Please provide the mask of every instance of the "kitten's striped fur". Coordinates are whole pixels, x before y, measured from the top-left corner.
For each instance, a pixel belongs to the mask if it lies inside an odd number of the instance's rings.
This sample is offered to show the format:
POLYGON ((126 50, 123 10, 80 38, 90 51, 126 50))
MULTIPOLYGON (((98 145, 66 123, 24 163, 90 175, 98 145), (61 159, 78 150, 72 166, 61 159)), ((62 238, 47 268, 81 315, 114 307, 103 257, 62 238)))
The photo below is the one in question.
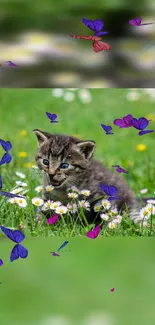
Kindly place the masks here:
MULTIPOLYGON (((57 134, 53 134, 35 129, 33 131, 37 137, 38 143, 38 150, 36 154, 36 161, 38 166, 43 172, 43 185, 44 189, 43 194, 43 198, 45 201, 49 200, 60 201, 64 204, 68 203, 67 190, 70 186, 75 186, 80 190, 86 189, 90 190, 91 194, 88 201, 92 201, 102 196, 104 199, 104 193, 99 186, 100 184, 113 185, 117 186, 119 199, 121 200, 111 201, 112 207, 116 206, 119 212, 128 208, 129 214, 133 221, 137 223, 141 221, 139 214, 141 203, 120 175, 113 172, 104 167, 101 163, 93 159, 92 158, 95 147, 95 142, 91 140, 87 141, 82 141, 74 137, 57 134), (51 192, 45 192, 45 186, 53 184, 56 182, 63 183, 57 187, 51 192), (60 168, 61 163, 69 163, 69 168, 64 169, 60 168), (49 160, 49 166, 45 166, 43 163, 43 159, 49 160)), ((93 209, 94 202, 91 206, 91 211, 87 213, 87 218, 90 222, 95 219, 96 214, 93 209)))

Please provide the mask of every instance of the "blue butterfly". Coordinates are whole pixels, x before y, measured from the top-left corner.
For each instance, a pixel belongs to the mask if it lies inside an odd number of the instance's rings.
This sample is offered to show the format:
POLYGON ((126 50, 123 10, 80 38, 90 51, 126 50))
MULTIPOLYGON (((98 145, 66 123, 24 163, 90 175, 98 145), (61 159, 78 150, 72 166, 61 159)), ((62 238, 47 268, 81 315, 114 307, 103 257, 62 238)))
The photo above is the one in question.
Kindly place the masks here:
POLYGON ((6 64, 7 62, 10 67, 13 66, 18 66, 11 61, 6 61, 5 60, 6 64))
POLYGON ((102 20, 98 19, 97 19, 93 21, 94 20, 90 20, 83 18, 82 17, 82 21, 87 27, 95 32, 94 36, 99 36, 110 33, 108 32, 101 32, 102 27, 103 29, 104 23, 102 20))
POLYGON ((8 228, 1 226, 0 227, 1 229, 6 236, 11 240, 16 243, 17 243, 13 248, 10 255, 10 261, 13 262, 13 261, 18 259, 19 257, 23 259, 27 257, 28 255, 28 250, 26 248, 19 244, 20 243, 24 240, 25 236, 21 231, 17 230, 14 231, 8 228))
POLYGON ((101 125, 104 130, 105 132, 106 130, 106 135, 113 134, 115 134, 111 132, 111 133, 109 132, 113 129, 112 128, 111 126, 107 126, 103 124, 101 124, 101 125))
MULTIPOLYGON (((16 194, 15 194, 7 192, 1 191, 0 190, 0 194, 7 197, 12 198, 17 197, 22 198, 24 197, 16 194)), ((0 174, 0 189, 2 189, 2 177, 0 174)))
POLYGON ((145 129, 148 125, 150 121, 143 117, 142 117, 138 119, 134 118, 132 119, 132 123, 131 121, 133 127, 139 130, 142 130, 139 133, 140 136, 145 135, 145 134, 155 132, 152 130, 145 130, 145 129))
POLYGON ((58 121, 56 121, 57 117, 57 115, 55 114, 53 114, 46 112, 47 117, 51 120, 51 123, 58 123, 58 121))
POLYGON ((12 146, 10 142, 11 141, 7 141, 5 142, 4 140, 0 139, 0 143, 3 148, 6 152, 3 156, 1 160, 0 161, 0 165, 3 165, 5 163, 9 164, 11 162, 12 158, 10 154, 7 152, 11 150, 12 146))
POLYGON ((113 186, 109 186, 102 184, 100 184, 100 188, 110 197, 108 199, 109 201, 114 200, 119 200, 120 198, 116 196, 115 196, 118 190, 117 187, 113 186))
POLYGON ((3 260, 1 258, 0 260, 0 266, 4 265, 3 264, 3 260))
MULTIPOLYGON (((68 244, 69 241, 65 241, 59 248, 57 251, 59 251, 68 244)), ((49 252, 54 256, 60 256, 60 255, 54 252, 49 252)))

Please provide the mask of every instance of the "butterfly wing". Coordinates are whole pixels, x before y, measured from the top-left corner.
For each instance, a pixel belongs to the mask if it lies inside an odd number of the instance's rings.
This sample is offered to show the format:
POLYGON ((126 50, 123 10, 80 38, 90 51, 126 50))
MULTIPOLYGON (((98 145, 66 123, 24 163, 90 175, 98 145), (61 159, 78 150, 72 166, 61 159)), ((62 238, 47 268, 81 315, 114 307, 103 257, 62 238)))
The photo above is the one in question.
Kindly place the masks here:
POLYGON ((94 35, 95 36, 78 36, 70 34, 69 35, 69 36, 74 38, 81 39, 90 40, 97 41, 103 39, 100 37, 98 37, 94 35))
POLYGON ((109 186, 102 184, 100 184, 100 188, 108 195, 110 195, 109 186))
POLYGON ((145 135, 145 134, 155 132, 152 130, 142 130, 144 131, 140 131, 139 134, 140 136, 145 135))
POLYGON ((131 124, 133 117, 131 114, 126 115, 128 116, 123 117, 123 119, 126 125, 126 127, 128 127, 133 126, 131 124))
POLYGON ((0 226, 1 229, 6 236, 11 240, 15 242, 16 242, 15 239, 13 230, 10 229, 2 226, 0 226))
POLYGON ((107 132, 107 126, 103 124, 101 124, 101 126, 104 130, 105 131, 107 132))
POLYGON ((121 128, 125 128, 126 126, 126 124, 123 119, 115 119, 113 122, 113 124, 121 128))
POLYGON ((20 198, 25 198, 23 196, 19 196, 19 195, 7 192, 3 191, 0 191, 0 194, 6 197, 13 198, 17 197, 20 198))
POLYGON ((58 219, 58 214, 55 214, 54 216, 47 219, 48 224, 52 224, 56 223, 56 222, 58 219))
POLYGON ((95 31, 99 31, 98 32, 103 28, 104 24, 105 23, 101 20, 99 19, 95 19, 97 20, 94 20, 93 24, 94 24, 95 31))
POLYGON ((28 255, 28 250, 26 248, 19 244, 16 244, 13 248, 10 255, 10 261, 13 262, 13 261, 18 259, 19 257, 23 259, 27 257, 28 255))
POLYGON ((109 195, 111 196, 115 196, 118 190, 117 187, 113 186, 109 186, 109 195))
POLYGON ((56 119, 57 117, 57 115, 55 114, 53 114, 46 112, 47 117, 52 121, 56 119))
POLYGON ((134 26, 139 26, 141 23, 142 19, 139 17, 134 20, 129 20, 129 24, 133 25, 134 26))
POLYGON ((0 189, 2 189, 2 184, 3 186, 2 181, 2 176, 0 174, 0 189))
POLYGON ((16 230, 13 232, 14 238, 16 240, 13 240, 17 243, 20 243, 24 240, 25 236, 20 230, 16 230))
POLYGON ((139 17, 137 19, 136 17, 136 21, 135 19, 137 25, 140 25, 142 21, 142 19, 143 18, 139 17))
POLYGON ((109 132, 113 129, 112 128, 111 126, 107 126, 107 132, 109 132))
POLYGON ((54 256, 60 256, 60 255, 54 252, 49 252, 54 256))
POLYGON ((94 23, 92 20, 87 20, 89 19, 82 18, 82 21, 85 25, 86 26, 90 29, 94 31, 96 31, 94 23))
POLYGON ((93 35, 96 36, 100 36, 105 34, 109 34, 109 32, 107 31, 103 31, 105 32, 97 32, 93 35))
POLYGON ((135 118, 133 118, 131 123, 134 128, 139 129, 140 129, 139 126, 139 121, 135 118))
POLYGON ((57 251, 59 251, 69 243, 69 241, 65 241, 59 248, 57 251))
POLYGON ((97 53, 103 50, 106 50, 107 51, 112 49, 112 46, 109 44, 104 42, 98 41, 94 41, 93 44, 93 50, 97 53))
POLYGON ((143 118, 139 118, 138 123, 139 123, 139 127, 142 131, 143 130, 148 126, 149 122, 146 118, 142 117, 143 118))
POLYGON ((9 151, 12 147, 11 143, 9 142, 11 141, 7 141, 5 142, 4 140, 0 139, 0 143, 5 151, 9 151))
POLYGON ((136 20, 129 20, 129 24, 134 25, 132 26, 137 26, 137 24, 136 20))
POLYGON ((94 236, 94 232, 92 231, 88 231, 87 233, 87 237, 91 239, 92 239, 96 238, 94 236))
POLYGON ((3 264, 3 260, 1 258, 0 260, 0 266, 4 265, 3 264))
POLYGON ((1 160, 0 161, 0 165, 3 165, 5 163, 9 164, 10 163, 12 159, 11 155, 7 152, 3 155, 3 156, 1 160))
POLYGON ((93 231, 94 233, 94 238, 95 238, 99 235, 100 229, 100 224, 96 226, 93 231))

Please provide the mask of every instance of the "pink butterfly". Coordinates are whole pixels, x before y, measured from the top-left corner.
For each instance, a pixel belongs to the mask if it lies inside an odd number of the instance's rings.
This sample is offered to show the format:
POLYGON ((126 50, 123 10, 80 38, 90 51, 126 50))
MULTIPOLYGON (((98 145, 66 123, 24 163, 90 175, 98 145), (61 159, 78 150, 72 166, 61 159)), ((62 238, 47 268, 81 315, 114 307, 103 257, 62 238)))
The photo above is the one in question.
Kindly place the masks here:
POLYGON ((113 288, 109 291, 114 292, 115 288, 113 288))
POLYGON ((53 224, 56 223, 57 219, 58 221, 58 214, 55 214, 54 216, 47 219, 47 223, 49 224, 53 224))
POLYGON ((129 20, 129 24, 133 25, 134 26, 138 26, 147 25, 154 24, 152 23, 145 23, 141 24, 142 20, 142 19, 143 18, 139 17, 134 20, 129 20))
POLYGON ((93 44, 93 49, 96 53, 101 51, 104 50, 108 51, 112 49, 112 46, 109 44, 104 42, 98 41, 94 41, 93 44))
POLYGON ((92 230, 87 232, 87 237, 92 238, 90 239, 94 239, 99 235, 100 229, 100 224, 98 225, 92 230))
POLYGON ((79 39, 83 39, 87 40, 98 41, 102 39, 101 37, 93 36, 80 36, 69 34, 68 36, 79 39))
POLYGON ((131 124, 133 118, 131 114, 130 114, 126 116, 121 119, 115 119, 113 122, 113 124, 121 128, 127 128, 132 126, 132 122, 131 124))

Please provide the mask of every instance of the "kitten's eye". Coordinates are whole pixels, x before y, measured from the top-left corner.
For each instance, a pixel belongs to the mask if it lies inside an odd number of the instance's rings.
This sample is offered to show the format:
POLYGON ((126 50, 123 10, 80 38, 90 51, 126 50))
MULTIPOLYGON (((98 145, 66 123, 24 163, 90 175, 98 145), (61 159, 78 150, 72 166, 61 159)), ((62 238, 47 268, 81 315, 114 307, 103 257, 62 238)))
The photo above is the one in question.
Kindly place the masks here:
POLYGON ((69 164, 67 163, 61 163, 60 166, 61 169, 65 169, 69 167, 69 164))
POLYGON ((49 161, 47 159, 43 159, 43 163, 45 166, 49 166, 49 161))

